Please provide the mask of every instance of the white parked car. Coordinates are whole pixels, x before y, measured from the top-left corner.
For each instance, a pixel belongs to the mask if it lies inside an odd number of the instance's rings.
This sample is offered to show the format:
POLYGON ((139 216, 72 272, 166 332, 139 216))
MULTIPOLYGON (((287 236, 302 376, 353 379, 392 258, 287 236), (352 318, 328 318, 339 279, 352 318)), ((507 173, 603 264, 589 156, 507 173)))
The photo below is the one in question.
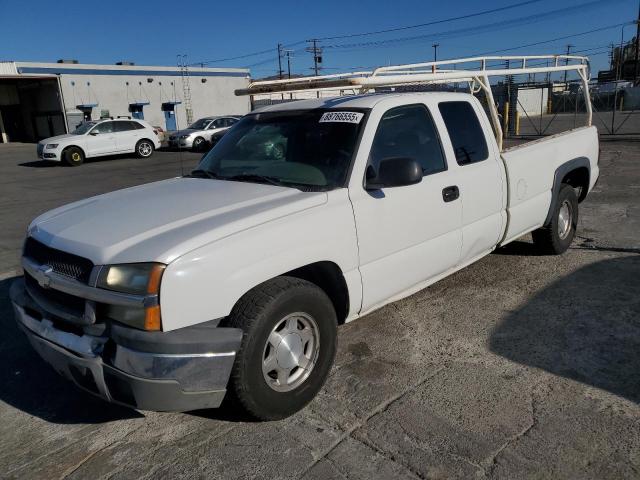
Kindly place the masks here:
POLYGON ((37 156, 43 160, 65 162, 72 166, 77 166, 82 164, 86 158, 125 153, 133 153, 140 157, 145 158, 151 156, 155 149, 159 148, 161 144, 157 134, 147 122, 138 119, 119 118, 115 119, 105 119, 83 123, 72 133, 44 139, 37 144, 37 156))
POLYGON ((224 132, 237 122, 241 118, 236 116, 214 116, 200 119, 192 124, 186 129, 174 132, 170 134, 168 143, 169 147, 191 149, 195 151, 200 151, 212 143, 212 136, 224 132))
POLYGON ((201 161, 191 175, 118 191, 57 208, 36 218, 29 227, 22 260, 26 277, 12 284, 11 296, 18 322, 39 354, 69 380, 109 401, 141 409, 182 410, 218 407, 229 389, 243 408, 259 419, 280 419, 302 408, 316 395, 329 373, 336 350, 337 327, 409 295, 466 266, 530 231, 535 243, 545 253, 560 254, 570 246, 576 232, 579 205, 599 179, 597 128, 585 127, 501 152, 481 103, 473 95, 435 92, 354 96, 337 99, 316 99, 271 106, 243 117, 201 161))

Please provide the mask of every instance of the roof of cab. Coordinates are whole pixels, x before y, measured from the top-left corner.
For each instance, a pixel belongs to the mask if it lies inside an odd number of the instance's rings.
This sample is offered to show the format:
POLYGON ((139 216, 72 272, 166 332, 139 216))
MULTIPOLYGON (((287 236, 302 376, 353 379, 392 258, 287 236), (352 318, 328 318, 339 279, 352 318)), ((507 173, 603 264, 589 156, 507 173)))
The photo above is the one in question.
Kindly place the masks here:
POLYGON ((414 97, 439 95, 448 97, 453 96, 469 96, 465 93, 443 92, 395 92, 393 93, 378 93, 337 97, 291 101, 259 108, 251 113, 259 113, 298 110, 323 109, 354 108, 372 108, 378 103, 383 100, 391 97, 406 96, 410 96, 414 97))

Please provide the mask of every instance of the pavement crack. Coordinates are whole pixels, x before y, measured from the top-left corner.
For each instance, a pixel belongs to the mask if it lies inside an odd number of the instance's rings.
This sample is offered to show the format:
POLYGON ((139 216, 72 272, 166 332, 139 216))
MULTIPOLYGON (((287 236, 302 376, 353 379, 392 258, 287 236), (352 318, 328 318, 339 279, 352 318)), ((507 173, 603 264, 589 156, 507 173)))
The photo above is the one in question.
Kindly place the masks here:
POLYGON ((305 475, 319 462, 324 458, 331 454, 346 438, 351 437, 354 432, 364 426, 373 418, 378 415, 387 411, 390 406, 434 377, 443 370, 446 366, 441 366, 426 376, 420 379, 420 381, 409 386, 397 394, 382 402, 368 413, 361 421, 354 423, 351 427, 347 429, 328 447, 317 456, 313 460, 300 474, 299 479, 305 475))
POLYGON ((537 405, 535 397, 535 391, 538 385, 534 385, 531 390, 530 395, 530 414, 531 420, 521 431, 512 436, 482 462, 482 466, 485 476, 490 476, 497 465, 497 460, 504 450, 505 450, 527 435, 532 429, 536 427, 538 423, 537 410, 537 405))
POLYGON ((373 450, 378 454, 387 460, 391 462, 395 463, 399 465, 405 469, 417 478, 422 479, 426 479, 425 475, 420 472, 416 470, 410 465, 395 457, 396 456, 384 450, 377 445, 371 440, 367 438, 363 438, 355 437, 352 433, 349 437, 373 450))

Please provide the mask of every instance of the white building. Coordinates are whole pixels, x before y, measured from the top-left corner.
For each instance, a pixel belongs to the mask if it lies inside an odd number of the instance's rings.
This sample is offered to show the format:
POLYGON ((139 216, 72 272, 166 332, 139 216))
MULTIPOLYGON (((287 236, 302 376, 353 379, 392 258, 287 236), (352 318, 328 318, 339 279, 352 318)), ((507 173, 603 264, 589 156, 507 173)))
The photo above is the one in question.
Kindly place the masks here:
MULTIPOLYGON (((154 66, 81 64, 61 61, 57 63, 14 62, 0 62, 0 142, 21 141, 33 141, 71 131, 84 119, 97 119, 105 117, 130 116, 143 119, 168 131, 186 127, 187 119, 182 73, 179 67, 154 66)), ((249 97, 236 97, 233 90, 248 87, 250 70, 234 68, 188 68, 188 79, 193 119, 214 115, 244 115, 250 110, 249 97)))

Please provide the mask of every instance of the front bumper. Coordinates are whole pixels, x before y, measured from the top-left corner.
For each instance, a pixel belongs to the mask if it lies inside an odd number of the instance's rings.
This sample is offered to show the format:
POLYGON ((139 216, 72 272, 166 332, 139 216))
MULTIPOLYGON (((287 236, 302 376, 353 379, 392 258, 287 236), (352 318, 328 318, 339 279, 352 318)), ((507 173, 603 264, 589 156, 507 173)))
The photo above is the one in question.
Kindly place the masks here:
POLYGON ((169 147, 178 148, 185 148, 189 149, 192 148, 193 144, 193 139, 191 138, 170 138, 168 142, 169 147))
MULTIPOLYGON (((205 324, 169 332, 144 332, 115 324, 111 325, 101 334, 89 334, 78 328, 57 328, 56 324, 29 295, 26 291, 23 280, 19 279, 11 286, 10 295, 17 322, 38 354, 60 374, 83 389, 108 401, 142 410, 169 411, 183 411, 218 407, 224 398, 230 373, 242 336, 241 329, 211 327, 205 324)), ((97 330, 95 325, 82 328, 97 330)))
POLYGON ((59 151, 59 148, 53 149, 44 149, 44 145, 38 144, 37 149, 37 154, 38 158, 42 160, 53 161, 61 161, 61 151, 59 151))

